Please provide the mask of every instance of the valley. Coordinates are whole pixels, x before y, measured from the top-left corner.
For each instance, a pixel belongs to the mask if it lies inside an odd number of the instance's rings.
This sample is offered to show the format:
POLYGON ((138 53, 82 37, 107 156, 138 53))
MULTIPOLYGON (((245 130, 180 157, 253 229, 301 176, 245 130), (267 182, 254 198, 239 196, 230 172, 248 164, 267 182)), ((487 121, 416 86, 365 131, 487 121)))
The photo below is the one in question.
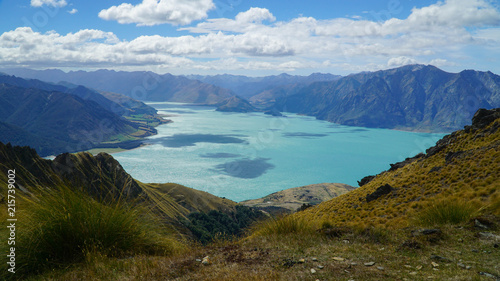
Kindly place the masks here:
MULTIPOLYGON (((0 164, 2 170, 16 170, 16 207, 21 209, 16 251, 19 276, 0 274, 1 278, 37 280, 116 280, 120 279, 181 280, 313 280, 319 279, 374 280, 471 280, 498 277, 499 203, 499 109, 490 109, 498 104, 498 80, 495 74, 469 71, 451 75, 431 66, 413 65, 395 69, 342 77, 316 74, 307 77, 275 76, 260 79, 228 76, 227 85, 217 77, 183 77, 163 74, 156 87, 133 88, 132 83, 156 76, 147 72, 73 72, 16 70, 43 78, 49 74, 72 81, 47 82, 0 74, 1 122, 0 164), (473 103, 466 97, 472 86, 478 89, 473 103), (239 87, 252 87, 242 97, 234 93, 239 87), (51 161, 40 156, 56 155, 51 161), (137 90, 128 93, 121 86, 137 90), (464 125, 464 129, 444 134, 464 125), (104 88, 104 77, 110 83, 104 88)), ((1 173, 0 203, 7 203, 8 176, 1 173)))
POLYGON ((122 1, 32 0, 28 1, 0 0, 0 254, 0 280, 11 281, 276 281, 500 281, 500 0, 348 1, 148 0, 122 1))

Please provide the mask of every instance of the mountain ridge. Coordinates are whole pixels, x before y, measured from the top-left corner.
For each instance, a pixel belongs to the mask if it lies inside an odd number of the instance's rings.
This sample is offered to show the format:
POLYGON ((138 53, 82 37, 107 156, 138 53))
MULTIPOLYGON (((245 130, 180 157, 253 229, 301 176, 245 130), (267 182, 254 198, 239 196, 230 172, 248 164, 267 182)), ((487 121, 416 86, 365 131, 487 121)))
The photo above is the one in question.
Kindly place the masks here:
POLYGON ((14 69, 5 69, 4 72, 27 78, 35 78, 54 83, 58 83, 62 81, 84 86, 101 91, 118 93, 140 101, 179 102, 207 104, 215 104, 234 95, 230 90, 225 89, 181 76, 175 76, 167 73, 162 75, 149 71, 139 71, 131 72, 108 70, 103 69, 91 72, 81 71, 76 71, 64 72, 58 69, 46 70, 14 69))
POLYGON ((332 82, 315 82, 301 89, 292 95, 278 97, 274 105, 277 110, 309 115, 324 120, 345 125, 368 127, 438 132, 457 130, 470 123, 470 119, 479 107, 491 108, 500 106, 500 77, 490 72, 464 71, 457 73, 451 73, 445 72, 433 66, 415 65, 409 65, 398 68, 374 72, 353 74, 332 82))
POLYGON ((8 75, 0 75, 0 118, 1 126, 4 130, 0 138, 3 143, 11 142, 17 145, 28 145, 37 149, 40 154, 44 156, 58 154, 64 152, 74 152, 99 147, 120 147, 125 148, 136 147, 140 145, 140 139, 157 133, 153 126, 169 122, 157 115, 157 110, 141 102, 116 93, 99 93, 83 86, 69 84, 59 85, 49 83, 34 79, 25 79, 8 75))
MULTIPOLYGON (((0 142, 0 166, 4 170, 16 170, 16 184, 26 197, 36 193, 40 189, 49 189, 65 186, 82 191, 100 200, 126 200, 132 202, 145 202, 165 219, 170 222, 180 226, 179 220, 194 212, 208 212, 212 210, 227 211, 233 210, 236 203, 227 199, 220 198, 202 191, 195 190, 181 185, 169 183, 159 184, 147 184, 136 180, 126 172, 117 160, 107 153, 100 153, 94 156, 86 152, 72 154, 66 153, 58 155, 54 160, 49 160, 39 157, 36 151, 29 147, 14 146, 0 142)), ((0 202, 4 202, 8 179, 5 172, 0 177, 1 187, 0 202)))

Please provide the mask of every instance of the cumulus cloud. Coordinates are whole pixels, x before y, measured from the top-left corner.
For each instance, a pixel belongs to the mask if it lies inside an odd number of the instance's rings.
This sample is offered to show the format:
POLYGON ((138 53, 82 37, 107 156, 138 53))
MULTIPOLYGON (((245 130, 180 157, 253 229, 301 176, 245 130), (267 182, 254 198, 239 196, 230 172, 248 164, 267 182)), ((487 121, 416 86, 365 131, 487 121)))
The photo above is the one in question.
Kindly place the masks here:
POLYGON ((136 23, 139 26, 150 26, 162 24, 185 25, 197 20, 203 19, 207 17, 207 12, 215 7, 212 0, 191 0, 187 1, 183 0, 143 0, 141 4, 133 5, 128 3, 124 3, 118 6, 113 6, 107 9, 100 11, 99 17, 106 20, 115 20, 122 24, 136 23))
POLYGON ((271 22, 275 21, 276 19, 273 15, 269 10, 264 8, 253 7, 248 10, 249 11, 244 12, 240 12, 240 13, 236 15, 235 20, 238 22, 245 22, 249 23, 253 22, 257 22, 259 23, 265 20, 267 20, 271 22))
POLYGON ((73 8, 73 9, 68 11, 69 14, 75 14, 79 11, 77 9, 73 8))
POLYGON ((64 0, 31 0, 31 6, 36 7, 40 7, 45 5, 49 6, 58 7, 63 7, 67 5, 67 2, 64 0))
POLYGON ((396 57, 389 59, 388 63, 386 64, 390 67, 397 67, 412 64, 416 64, 417 62, 417 60, 413 58, 409 58, 404 56, 399 56, 401 57, 396 57))
POLYGON ((247 11, 238 13, 234 19, 222 18, 213 19, 209 19, 196 25, 195 27, 191 27, 179 28, 179 30, 185 30, 189 31, 193 33, 207 33, 221 31, 238 33, 242 33, 254 30, 261 28, 266 26, 261 22, 265 21, 274 22, 276 19, 272 13, 268 9, 262 8, 258 8, 252 7, 247 11))

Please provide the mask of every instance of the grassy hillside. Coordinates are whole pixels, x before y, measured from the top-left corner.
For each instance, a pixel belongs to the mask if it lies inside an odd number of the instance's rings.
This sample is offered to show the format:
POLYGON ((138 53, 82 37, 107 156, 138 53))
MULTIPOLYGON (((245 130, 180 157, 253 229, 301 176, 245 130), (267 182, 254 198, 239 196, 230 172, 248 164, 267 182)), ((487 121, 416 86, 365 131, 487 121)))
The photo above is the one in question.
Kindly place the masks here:
POLYGON ((366 226, 371 225, 375 226, 382 225, 401 228, 409 225, 413 217, 419 212, 441 201, 457 201, 489 210, 496 215, 500 215, 500 128, 499 109, 488 116, 480 116, 479 112, 475 115, 472 126, 460 131, 455 132, 439 141, 436 146, 427 150, 427 154, 416 157, 400 168, 380 174, 367 184, 353 191, 301 213, 299 216, 311 220, 326 220, 338 225, 345 225, 349 226, 358 225, 366 226), (388 184, 387 193, 374 200, 367 200, 367 196, 374 193, 379 188, 388 184))

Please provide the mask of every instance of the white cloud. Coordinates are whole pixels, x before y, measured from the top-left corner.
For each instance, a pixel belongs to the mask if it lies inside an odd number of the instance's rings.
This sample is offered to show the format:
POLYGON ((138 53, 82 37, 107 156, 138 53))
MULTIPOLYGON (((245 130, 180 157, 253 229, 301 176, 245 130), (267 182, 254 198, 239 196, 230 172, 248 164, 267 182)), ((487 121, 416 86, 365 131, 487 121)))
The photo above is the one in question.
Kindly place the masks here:
POLYGON ((99 17, 106 20, 115 20, 122 24, 136 23, 139 26, 150 26, 162 24, 185 25, 197 20, 203 19, 207 17, 207 12, 215 7, 212 0, 143 0, 141 4, 133 5, 128 3, 124 3, 118 6, 113 6, 107 9, 100 11, 99 17))
POLYGON ((250 23, 254 22, 256 23, 260 23, 265 20, 267 20, 271 22, 275 21, 276 19, 269 10, 264 8, 253 7, 248 10, 248 11, 237 14, 235 18, 237 22, 243 22, 250 23))
POLYGON ((397 67, 412 64, 416 64, 417 62, 417 60, 413 58, 409 58, 404 56, 399 56, 401 57, 395 57, 388 60, 387 66, 392 67, 397 67))
POLYGON ((437 58, 432 60, 427 64, 433 65, 437 67, 455 66, 458 64, 449 61, 445 59, 437 58))
POLYGON ((67 2, 64 0, 31 0, 31 6, 36 7, 40 7, 45 5, 49 6, 58 7, 63 7, 67 5, 67 2))
POLYGON ((500 13, 493 7, 489 1, 483 0, 447 0, 445 3, 439 2, 433 5, 419 9, 413 9, 411 14, 406 21, 410 23, 415 23, 422 27, 422 26, 426 27, 440 25, 438 26, 461 27, 466 26, 471 27, 475 26, 496 25, 500 23, 500 13))
MULTIPOLYGON (((216 70, 225 71, 247 69, 259 71, 264 69, 281 70, 314 69, 318 71, 326 69, 371 70, 416 63, 429 63, 438 66, 458 66, 457 62, 471 56, 467 54, 468 50, 494 50, 498 55, 500 43, 500 12, 485 1, 477 0, 464 1, 450 0, 414 10, 407 19, 390 19, 384 22, 341 18, 325 20, 318 20, 311 17, 300 17, 287 21, 278 21, 268 9, 252 8, 231 18, 208 19, 193 26, 180 28, 193 34, 174 37, 156 36, 141 36, 130 41, 122 40, 112 33, 96 30, 86 30, 62 35, 52 32, 42 34, 27 28, 20 28, 0 35, 0 65, 41 65, 57 67, 61 65, 107 67, 113 68, 140 67, 146 68, 157 67, 164 69, 183 68, 187 74, 191 70, 216 70), (465 12, 456 9, 459 5, 465 12)), ((159 1, 145 1, 136 6, 131 6, 133 10, 148 3, 160 5, 159 1)))
POLYGON ((79 11, 77 9, 73 8, 73 9, 68 11, 68 13, 73 14, 75 14, 79 11))

